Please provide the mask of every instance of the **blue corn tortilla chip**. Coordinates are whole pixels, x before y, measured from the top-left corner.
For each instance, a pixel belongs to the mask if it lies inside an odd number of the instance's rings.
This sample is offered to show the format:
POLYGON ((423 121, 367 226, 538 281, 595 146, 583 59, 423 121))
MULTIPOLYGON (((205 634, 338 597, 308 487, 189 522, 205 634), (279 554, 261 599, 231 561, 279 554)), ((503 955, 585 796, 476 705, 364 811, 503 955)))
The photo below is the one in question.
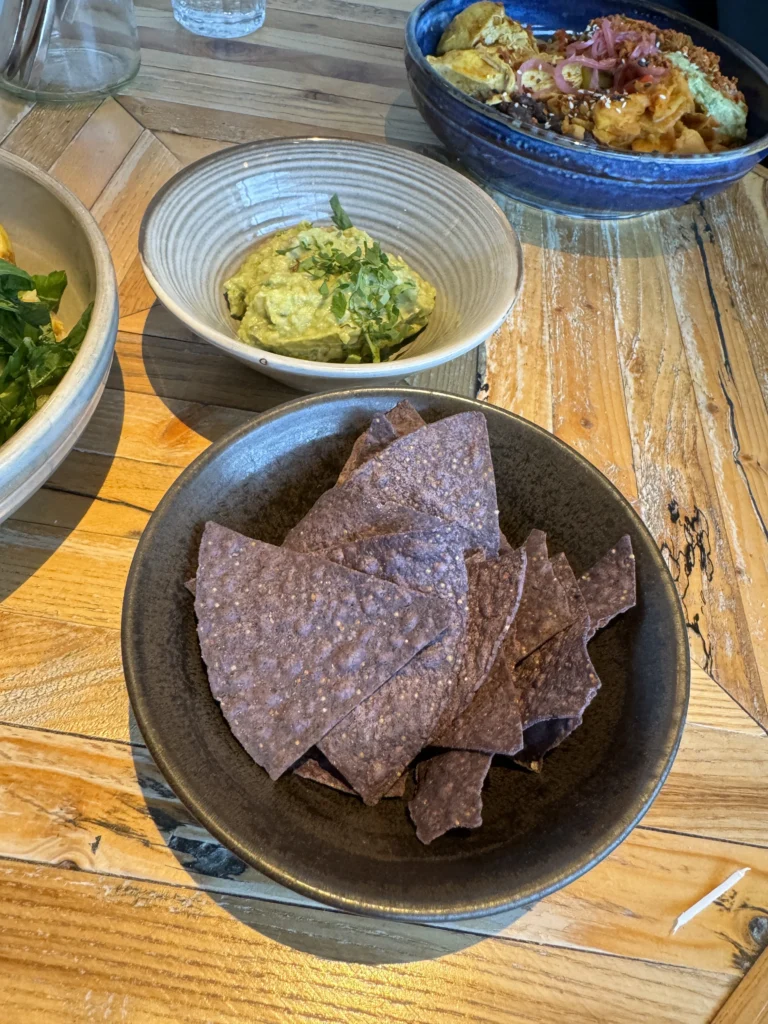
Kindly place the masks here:
POLYGON ((526 555, 523 549, 512 549, 500 553, 498 559, 488 560, 479 552, 467 561, 469 585, 465 652, 453 700, 441 717, 432 739, 434 745, 453 747, 451 734, 454 722, 469 704, 490 673, 506 635, 517 613, 526 574, 526 555))
POLYGON ((399 437, 404 436, 424 426, 425 422, 420 415, 408 400, 403 400, 385 414, 375 415, 368 430, 357 438, 350 455, 337 481, 337 485, 343 484, 356 469, 399 437))
MULTIPOLYGON (((294 774, 301 777, 351 795, 357 795, 354 790, 328 762, 323 759, 325 763, 321 763, 320 758, 310 757, 294 768, 294 774)), ((388 791, 384 794, 384 798, 402 798, 406 794, 407 776, 403 775, 396 780, 388 791)))
POLYGON ((497 557, 500 540, 495 482, 485 417, 479 411, 458 414, 425 426, 393 441, 353 472, 343 487, 354 486, 370 500, 406 506, 456 524, 467 530, 470 546, 484 550, 489 557, 497 557))
POLYGON ((318 744, 320 750, 369 806, 378 802, 430 738, 440 716, 454 695, 464 643, 468 584, 459 531, 444 523, 440 529, 379 537, 324 551, 324 556, 336 563, 444 600, 451 616, 449 627, 440 639, 419 653, 406 666, 329 731, 318 744))
POLYGON ((213 523, 207 523, 201 541, 195 600, 199 638, 212 692, 237 739, 253 758, 276 779, 338 722, 397 672, 422 649, 441 636, 451 624, 451 610, 445 602, 354 571, 315 556, 303 554, 250 539, 213 523))
POLYGON ((573 621, 566 597, 549 561, 546 542, 546 534, 539 530, 533 530, 524 545, 527 557, 525 582, 518 612, 504 644, 504 653, 509 666, 513 667, 573 621))
POLYGON ((492 760, 490 755, 468 751, 448 751, 419 764, 416 772, 417 792, 408 805, 409 813, 416 827, 418 839, 426 845, 453 828, 478 828, 482 823, 482 788, 492 760))
POLYGON ((583 713, 598 691, 600 682, 587 650, 587 643, 590 633, 590 619, 576 579, 564 555, 558 555, 552 562, 554 572, 566 595, 574 620, 571 625, 541 646, 516 667, 513 678, 519 694, 519 705, 523 732, 524 748, 516 757, 517 762, 539 771, 544 754, 558 745, 581 724, 583 713))
POLYGON ((635 561, 630 536, 624 535, 613 548, 579 579, 578 585, 587 607, 591 619, 590 637, 603 628, 615 617, 633 607, 636 602, 636 580, 635 561))
POLYGON ((324 493, 309 512, 285 537, 284 546, 302 552, 318 552, 327 548, 374 537, 413 531, 439 529, 445 525, 444 521, 436 517, 396 503, 379 501, 376 497, 349 483, 341 487, 335 487, 324 493))
POLYGON ((479 689, 468 706, 436 741, 436 745, 447 746, 459 750, 466 750, 511 756, 518 754, 524 746, 524 740, 519 705, 519 696, 514 683, 514 676, 502 654, 496 660, 488 678, 479 689))

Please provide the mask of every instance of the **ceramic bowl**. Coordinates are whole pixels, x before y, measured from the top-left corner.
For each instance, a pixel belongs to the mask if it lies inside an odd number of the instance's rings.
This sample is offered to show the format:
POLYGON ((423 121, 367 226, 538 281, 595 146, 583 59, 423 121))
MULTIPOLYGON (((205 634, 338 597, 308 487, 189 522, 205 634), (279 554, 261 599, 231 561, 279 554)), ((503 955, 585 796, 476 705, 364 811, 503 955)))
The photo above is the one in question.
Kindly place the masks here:
POLYGON ((694 42, 720 55, 723 72, 738 78, 749 108, 748 127, 751 141, 743 147, 717 154, 668 156, 616 152, 561 136, 541 128, 517 123, 449 85, 424 59, 434 53, 441 33, 457 13, 469 5, 472 0, 426 0, 412 12, 406 28, 406 61, 411 92, 426 122, 445 145, 481 181, 510 196, 539 207, 568 214, 604 218, 626 217, 678 206, 716 194, 742 177, 768 153, 768 67, 738 44, 688 17, 650 3, 637 3, 626 0, 509 0, 504 4, 508 14, 544 38, 560 27, 581 32, 591 19, 617 13, 690 34, 694 42))
POLYGON ((47 403, 14 435, 0 447, 0 522, 11 514, 46 481, 73 446, 94 411, 104 387, 111 361, 117 331, 118 297, 110 251, 94 219, 77 198, 45 172, 11 154, 0 152, 0 220, 10 235, 19 265, 31 273, 47 273, 55 269, 65 269, 69 282, 59 314, 68 328, 73 326, 90 300, 95 303, 90 326, 75 360, 47 403))
POLYGON ((247 144, 212 155, 184 169, 160 190, 148 208, 142 225, 139 245, 146 276, 161 301, 196 334, 261 372, 301 390, 314 391, 397 380, 452 360, 477 346, 502 323, 516 299, 521 280, 522 258, 517 236, 500 209, 477 185, 437 162, 390 146, 336 140, 288 139, 247 144), (397 360, 375 364, 320 363, 275 354, 239 341, 224 298, 223 283, 267 235, 303 220, 330 222, 329 199, 336 192, 355 225, 365 229, 387 250, 400 254, 437 289, 437 306, 428 326, 397 360))
POLYGON ((243 860, 308 897, 355 912, 423 920, 480 915, 528 904, 573 881, 610 852, 633 828, 651 804, 670 767, 682 732, 688 696, 689 660, 686 629, 675 586, 652 536, 617 489, 580 455, 542 429, 500 409, 466 399, 415 389, 363 389, 302 398, 249 422, 209 448, 174 483, 153 514, 139 543, 127 584, 122 623, 123 662, 135 717, 161 771, 195 817, 243 860), (578 575, 628 532, 636 555, 638 605, 596 636, 589 651, 603 683, 580 728, 547 758, 540 776, 509 766, 493 767, 483 795, 483 826, 475 831, 455 830, 425 847, 417 839, 403 801, 384 800, 374 807, 289 773, 274 783, 236 741, 210 691, 197 637, 193 601, 184 584, 195 573, 202 529, 207 519, 277 545, 336 478, 356 438, 376 412, 385 411, 406 396, 429 421, 472 409, 486 416, 495 468, 502 528, 513 544, 521 544, 533 526, 546 530, 551 554, 564 550, 578 575))

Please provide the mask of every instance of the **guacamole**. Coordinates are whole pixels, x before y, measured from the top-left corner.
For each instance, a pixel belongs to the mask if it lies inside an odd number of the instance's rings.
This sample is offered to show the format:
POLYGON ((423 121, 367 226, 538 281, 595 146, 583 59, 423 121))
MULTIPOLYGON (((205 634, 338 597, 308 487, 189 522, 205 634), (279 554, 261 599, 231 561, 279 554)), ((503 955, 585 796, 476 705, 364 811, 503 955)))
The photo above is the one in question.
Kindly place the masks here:
POLYGON ((334 226, 314 226, 308 221, 276 233, 256 249, 224 286, 231 315, 240 321, 238 336, 243 342, 284 355, 322 362, 376 362, 391 358, 404 343, 424 328, 435 306, 435 289, 397 256, 385 252, 366 232, 353 226, 334 195, 332 202, 334 226))

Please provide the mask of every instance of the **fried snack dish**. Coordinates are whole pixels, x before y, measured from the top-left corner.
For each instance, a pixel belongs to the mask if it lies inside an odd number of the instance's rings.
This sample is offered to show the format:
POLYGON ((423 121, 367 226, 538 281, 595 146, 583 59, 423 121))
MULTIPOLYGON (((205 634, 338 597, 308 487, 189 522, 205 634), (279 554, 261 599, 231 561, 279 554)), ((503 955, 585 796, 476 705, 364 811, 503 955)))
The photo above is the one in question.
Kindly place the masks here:
POLYGON ((593 20, 582 34, 572 34, 561 28, 545 41, 536 40, 531 31, 507 16, 503 5, 484 1, 467 7, 454 18, 438 42, 437 55, 426 58, 437 73, 465 93, 494 107, 500 113, 581 141, 625 151, 670 154, 708 154, 745 144, 747 107, 737 82, 721 73, 719 56, 695 45, 689 36, 619 15, 593 20))

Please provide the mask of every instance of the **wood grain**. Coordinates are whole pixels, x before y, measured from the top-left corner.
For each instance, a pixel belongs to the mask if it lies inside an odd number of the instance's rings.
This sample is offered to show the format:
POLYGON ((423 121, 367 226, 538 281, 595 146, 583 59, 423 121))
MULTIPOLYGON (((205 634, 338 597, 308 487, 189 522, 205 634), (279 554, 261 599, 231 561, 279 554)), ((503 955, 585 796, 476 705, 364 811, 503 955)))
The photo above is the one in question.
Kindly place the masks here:
POLYGON ((704 215, 698 212, 664 217, 663 246, 671 285, 719 500, 727 525, 727 533, 763 692, 762 708, 757 693, 750 709, 765 722, 765 692, 768 686, 768 480, 762 467, 766 459, 762 455, 768 434, 768 411, 762 397, 741 326, 730 307, 717 303, 714 282, 722 294, 725 272, 704 215))
POLYGON ((610 291, 617 328, 616 341, 632 442, 640 511, 656 540, 675 579, 683 603, 693 659, 717 679, 753 714, 765 722, 768 716, 727 533, 693 389, 690 371, 659 237, 662 226, 650 219, 656 230, 648 231, 648 221, 610 225, 606 231, 610 291))
POLYGON ((0 958, 6 977, 3 1003, 13 1018, 60 1024, 62 1004, 73 1024, 98 1017, 147 1024, 154 1021, 223 1022, 369 1022, 372 1018, 440 1024, 516 1024, 563 1019, 579 1024, 604 1020, 605 992, 611 990, 611 1024, 696 1024, 708 1018, 734 986, 731 975, 660 966, 639 961, 489 938, 469 944, 464 933, 407 924, 396 925, 320 910, 212 894, 9 861, 0 861, 0 958))
POLYGON ((768 952, 765 952, 751 970, 747 977, 729 998, 714 1019, 713 1024, 763 1024, 768 1018, 768 952))
MULTIPOLYGON (((303 905, 316 905, 274 883, 227 852, 197 823, 174 797, 145 749, 5 726, 0 728, 0 818, 24 820, 0 840, 0 856, 76 867, 80 869, 303 905)), ((768 850, 640 829, 604 863, 560 893, 542 901, 521 917, 481 919, 452 924, 447 927, 479 935, 501 934, 518 940, 595 951, 673 965, 701 968, 740 975, 768 940, 768 850), (672 939, 669 933, 677 915, 739 866, 752 868, 732 902, 715 905, 672 939)), ((768 740, 763 744, 762 769, 768 761, 768 740)))

